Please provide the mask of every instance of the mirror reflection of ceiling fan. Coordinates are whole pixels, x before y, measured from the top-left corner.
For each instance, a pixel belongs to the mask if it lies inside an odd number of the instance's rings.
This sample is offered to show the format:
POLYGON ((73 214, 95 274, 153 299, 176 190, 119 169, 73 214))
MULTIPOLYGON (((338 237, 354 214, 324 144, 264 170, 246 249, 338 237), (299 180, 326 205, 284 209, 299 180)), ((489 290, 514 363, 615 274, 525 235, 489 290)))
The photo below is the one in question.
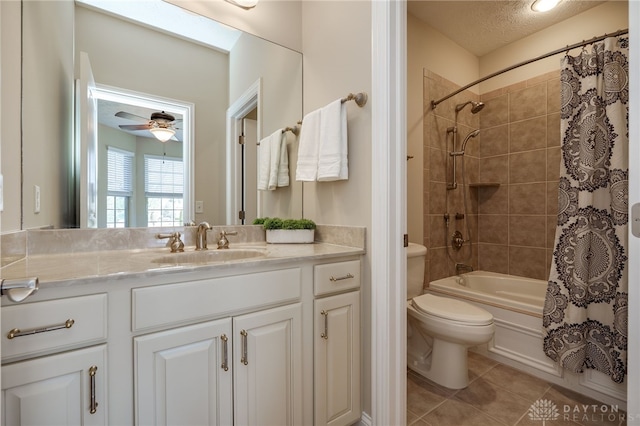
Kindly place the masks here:
POLYGON ((175 130, 179 128, 174 125, 181 120, 176 120, 174 116, 163 111, 161 112, 155 112, 151 114, 150 118, 147 118, 126 112, 120 111, 115 114, 115 116, 145 124, 118 125, 121 129, 133 131, 140 130, 149 130, 156 138, 162 142, 166 142, 171 139, 176 140, 175 136, 175 130))

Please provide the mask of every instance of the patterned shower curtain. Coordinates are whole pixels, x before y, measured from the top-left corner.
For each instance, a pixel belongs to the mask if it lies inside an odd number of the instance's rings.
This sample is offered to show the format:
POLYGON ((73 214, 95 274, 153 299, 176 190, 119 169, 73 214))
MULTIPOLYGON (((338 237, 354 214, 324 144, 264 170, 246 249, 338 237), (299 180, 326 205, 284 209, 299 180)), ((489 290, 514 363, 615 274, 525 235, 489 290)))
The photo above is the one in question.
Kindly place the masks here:
POLYGON ((610 376, 615 383, 623 383, 627 368, 627 325, 628 285, 627 281, 628 165, 628 116, 629 86, 628 63, 628 37, 618 38, 611 37, 584 49, 579 56, 564 56, 561 73, 561 115, 562 159, 559 189, 559 208, 554 250, 543 315, 544 336, 544 353, 564 368, 577 373, 591 368, 610 376))

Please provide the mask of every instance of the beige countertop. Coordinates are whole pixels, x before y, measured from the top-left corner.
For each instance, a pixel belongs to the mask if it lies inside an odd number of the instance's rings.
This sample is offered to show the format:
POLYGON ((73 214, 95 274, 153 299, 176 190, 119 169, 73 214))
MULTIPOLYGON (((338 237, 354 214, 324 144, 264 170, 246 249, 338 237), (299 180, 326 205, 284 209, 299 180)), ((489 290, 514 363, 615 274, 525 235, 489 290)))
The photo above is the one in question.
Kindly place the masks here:
MULTIPOLYGON (((232 244, 230 252, 241 250, 248 250, 257 252, 258 257, 204 262, 192 261, 183 264, 180 257, 200 256, 193 246, 185 247, 185 253, 171 253, 168 248, 139 249, 131 250, 109 250, 79 253, 45 254, 31 255, 10 264, 0 269, 0 278, 5 279, 18 279, 30 277, 38 277, 41 287, 62 286, 91 283, 95 281, 157 276, 161 274, 187 272, 202 272, 224 269, 231 272, 241 272, 244 267, 267 265, 287 262, 319 259, 364 254, 364 249, 360 248, 326 243, 300 244, 270 244, 260 242, 232 244)), ((208 252, 225 251, 211 248, 208 252)))

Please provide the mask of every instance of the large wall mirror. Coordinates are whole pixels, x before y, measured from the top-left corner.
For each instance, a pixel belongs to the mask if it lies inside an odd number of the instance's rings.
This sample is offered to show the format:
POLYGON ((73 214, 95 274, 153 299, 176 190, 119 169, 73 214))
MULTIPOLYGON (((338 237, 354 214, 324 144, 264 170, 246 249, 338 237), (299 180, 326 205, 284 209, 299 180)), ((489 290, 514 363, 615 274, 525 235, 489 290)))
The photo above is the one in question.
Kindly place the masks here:
MULTIPOLYGON (((239 210, 248 205, 255 211, 245 213, 245 224, 254 215, 296 217, 302 216, 302 185, 291 178, 289 186, 270 191, 256 191, 254 182, 256 163, 244 163, 244 158, 255 156, 258 141, 279 129, 295 125, 302 117, 302 55, 298 52, 185 11, 166 2, 28 1, 22 4, 22 156, 22 179, 21 228, 54 227, 172 226, 191 221, 208 221, 211 225, 241 224, 239 210), (82 57, 87 59, 97 89, 87 89, 94 94, 95 122, 78 109, 85 101, 79 80, 84 71, 82 57), (159 123, 169 123, 175 134, 166 142, 160 142, 148 128, 159 123), (149 182, 155 173, 162 173, 159 180, 184 180, 185 184, 150 189, 149 182), (94 153, 78 143, 80 135, 95 134, 94 153), (242 146, 230 139, 247 129, 251 138, 242 146), (130 185, 118 180, 129 166, 130 185), (184 203, 187 214, 181 215, 171 211, 184 203), (103 9, 120 3, 121 9, 103 9), (87 173, 96 177, 93 181, 85 177, 87 173), (93 205, 85 199, 95 196, 93 205), (248 102, 237 107, 242 98, 248 102)), ((297 145, 294 134, 288 137, 290 176, 294 176, 297 145)))

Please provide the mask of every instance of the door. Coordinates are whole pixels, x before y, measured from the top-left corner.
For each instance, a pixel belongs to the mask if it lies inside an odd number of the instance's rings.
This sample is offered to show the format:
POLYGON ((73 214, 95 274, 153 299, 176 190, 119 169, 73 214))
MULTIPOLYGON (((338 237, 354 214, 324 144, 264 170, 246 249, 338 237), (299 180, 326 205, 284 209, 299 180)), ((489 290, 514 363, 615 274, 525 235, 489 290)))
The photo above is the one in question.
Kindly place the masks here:
POLYGON ((80 228, 97 228, 97 200, 98 196, 97 179, 97 148, 98 138, 97 99, 93 96, 96 87, 88 55, 84 52, 80 52, 80 77, 76 82, 76 178, 79 182, 80 191, 78 209, 79 207, 80 228))
POLYGON ((315 426, 326 425, 349 425, 361 418, 360 392, 360 292, 356 291, 315 300, 314 335, 314 392, 315 404, 314 422, 315 426))
POLYGON ((3 424, 24 426, 31 425, 107 425, 106 372, 106 344, 94 347, 48 356, 2 366, 2 388, 3 424))
POLYGON ((297 304, 271 309, 234 318, 233 322, 234 338, 233 348, 235 364, 234 374, 235 396, 234 418, 237 425, 302 425, 302 367, 301 304, 297 304))
POLYGON ((240 224, 252 224, 257 217, 257 199, 258 195, 257 184, 257 145, 258 141, 257 136, 257 121, 253 119, 243 118, 243 129, 244 143, 242 147, 242 192, 241 196, 242 202, 242 209, 244 212, 244 218, 240 224))
POLYGON ((224 319, 174 329, 134 338, 135 380, 135 401, 136 425, 229 425, 233 424, 232 413, 232 365, 230 341, 231 331, 231 319, 224 319))

